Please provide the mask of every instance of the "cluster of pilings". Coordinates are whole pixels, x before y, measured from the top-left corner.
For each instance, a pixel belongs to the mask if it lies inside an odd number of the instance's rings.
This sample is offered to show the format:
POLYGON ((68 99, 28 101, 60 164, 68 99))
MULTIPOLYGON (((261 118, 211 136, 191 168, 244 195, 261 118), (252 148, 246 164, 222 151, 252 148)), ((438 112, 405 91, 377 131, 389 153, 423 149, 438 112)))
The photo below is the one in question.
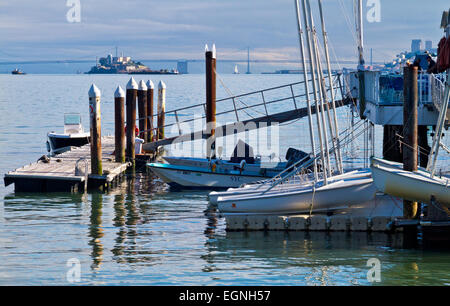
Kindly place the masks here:
MULTIPOLYGON (((132 77, 126 85, 126 93, 119 85, 114 93, 115 109, 115 161, 119 163, 131 162, 133 169, 136 165, 136 140, 137 136, 145 142, 151 142, 165 138, 165 118, 166 86, 163 81, 159 81, 158 88, 157 121, 155 126, 154 119, 154 85, 152 80, 136 82, 132 77)), ((205 52, 206 78, 206 102, 207 146, 206 151, 208 157, 215 158, 216 154, 215 141, 216 115, 216 53, 215 44, 210 51, 206 45, 205 52)), ((89 94, 91 145, 92 174, 102 174, 101 159, 101 126, 100 105, 101 93, 95 84, 92 84, 89 94)))
MULTIPOLYGON (((160 81, 158 87, 158 105, 157 128, 154 128, 154 84, 150 79, 145 83, 142 79, 138 84, 132 77, 126 86, 126 92, 119 85, 114 93, 115 133, 115 162, 120 163, 131 162, 134 169, 136 162, 136 141, 137 137, 143 141, 150 142, 164 138, 164 120, 165 108, 166 86, 163 81, 160 81), (136 115, 138 109, 138 119, 136 115)), ((95 84, 92 84, 89 93, 90 123, 91 149, 91 174, 102 175, 101 157, 102 159, 101 138, 101 116, 100 107, 101 93, 95 84)))

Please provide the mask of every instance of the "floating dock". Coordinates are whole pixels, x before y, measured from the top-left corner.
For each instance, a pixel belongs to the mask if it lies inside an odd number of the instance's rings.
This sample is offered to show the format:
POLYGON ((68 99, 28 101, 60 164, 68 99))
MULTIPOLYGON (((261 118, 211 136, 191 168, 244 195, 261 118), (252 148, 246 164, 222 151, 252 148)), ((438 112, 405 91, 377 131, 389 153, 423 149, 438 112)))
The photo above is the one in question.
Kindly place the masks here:
POLYGON ((74 147, 69 151, 47 159, 43 159, 20 168, 16 169, 5 174, 4 181, 6 186, 14 183, 16 192, 76 192, 94 188, 102 190, 106 190, 110 188, 119 181, 131 163, 127 162, 123 163, 119 163, 115 162, 113 153, 115 148, 114 136, 106 136, 101 139, 102 147, 102 157, 103 175, 95 175, 89 174, 91 165, 91 148, 89 144, 81 147, 74 147))
POLYGON ((224 214, 227 231, 359 231, 388 232, 402 229, 396 226, 396 220, 402 216, 402 199, 380 194, 376 196, 375 200, 359 205, 355 205, 347 209, 336 212, 332 215, 321 214, 283 215, 264 215, 224 214))

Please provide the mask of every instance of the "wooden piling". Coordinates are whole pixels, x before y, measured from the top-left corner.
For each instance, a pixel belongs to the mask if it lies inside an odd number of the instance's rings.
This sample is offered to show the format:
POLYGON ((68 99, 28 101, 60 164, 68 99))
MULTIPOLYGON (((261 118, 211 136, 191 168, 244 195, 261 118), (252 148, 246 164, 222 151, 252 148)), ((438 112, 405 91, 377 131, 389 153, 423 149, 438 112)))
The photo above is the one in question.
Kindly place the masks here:
POLYGON ((428 143, 428 127, 423 125, 419 125, 421 126, 418 126, 418 145, 421 149, 419 151, 419 165, 424 168, 426 168, 428 164, 429 154, 431 149, 428 143))
POLYGON ((383 158, 390 161, 399 162, 403 162, 403 159, 401 147, 400 138, 401 137, 397 136, 402 134, 402 126, 396 125, 385 125, 383 133, 383 158))
POLYGON ((154 139, 154 133, 153 126, 154 128, 153 120, 154 110, 153 112, 154 106, 153 107, 154 91, 154 86, 153 81, 149 80, 146 85, 147 85, 147 129, 148 127, 147 140, 148 142, 152 142, 154 139))
POLYGON ((144 81, 142 79, 139 83, 137 95, 138 100, 139 124, 139 128, 140 132, 139 137, 145 140, 147 139, 147 87, 144 81))
POLYGON ((158 114, 158 122, 157 139, 161 140, 165 138, 164 134, 165 116, 165 110, 166 90, 166 86, 164 82, 160 80, 158 87, 158 110, 157 108, 158 114))
POLYGON ((115 98, 115 161, 119 163, 125 163, 125 137, 124 122, 125 112, 124 105, 125 93, 119 85, 114 94, 115 98))
POLYGON ((88 93, 89 97, 90 123, 91 150, 91 174, 98 175, 103 175, 102 166, 102 158, 101 135, 101 116, 100 105, 101 93, 99 89, 93 83, 88 93))
POLYGON ((216 114, 216 51, 214 44, 211 51, 205 50, 206 77, 206 122, 207 126, 206 129, 207 133, 206 150, 206 154, 207 158, 215 158, 216 154, 215 145, 215 140, 216 114))
MULTIPOLYGON (((404 68, 404 95, 403 118, 403 169, 407 171, 417 171, 418 163, 418 68, 416 67, 409 66, 404 68)), ((413 202, 404 200, 404 204, 403 209, 405 218, 412 219, 417 218, 417 210, 418 206, 417 202, 413 202)))
POLYGON ((136 101, 137 95, 138 85, 134 79, 135 78, 131 78, 128 83, 126 89, 126 156, 131 163, 135 166, 135 139, 136 117, 136 101))

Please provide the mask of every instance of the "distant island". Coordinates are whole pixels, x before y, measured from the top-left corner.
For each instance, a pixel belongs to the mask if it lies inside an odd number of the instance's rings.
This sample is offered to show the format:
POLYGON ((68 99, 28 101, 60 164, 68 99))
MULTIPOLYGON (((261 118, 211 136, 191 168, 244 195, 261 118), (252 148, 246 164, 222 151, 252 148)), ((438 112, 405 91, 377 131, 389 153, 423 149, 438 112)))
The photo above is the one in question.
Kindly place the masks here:
POLYGON ((100 58, 96 65, 92 67, 90 71, 85 73, 90 74, 180 74, 176 69, 169 70, 165 69, 157 70, 152 70, 140 62, 135 62, 129 57, 123 56, 117 57, 119 56, 113 57, 111 54, 106 57, 100 58))

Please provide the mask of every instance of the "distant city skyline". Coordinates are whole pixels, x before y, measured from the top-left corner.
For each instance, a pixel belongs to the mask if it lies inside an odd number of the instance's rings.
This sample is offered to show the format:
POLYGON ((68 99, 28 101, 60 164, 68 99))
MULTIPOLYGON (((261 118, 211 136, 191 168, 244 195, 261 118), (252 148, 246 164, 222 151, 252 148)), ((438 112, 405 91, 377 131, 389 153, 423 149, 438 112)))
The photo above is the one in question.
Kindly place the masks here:
MULTIPOLYGON (((205 44, 216 43, 219 59, 246 59, 249 46, 252 59, 265 60, 294 60, 299 58, 294 0, 269 1, 265 0, 229 1, 213 0, 209 1, 193 0, 189 1, 173 0, 164 1, 140 0, 117 2, 104 0, 88 1, 42 0, 6 1, 0 0, 0 62, 35 60, 92 60, 110 53, 115 55, 115 47, 137 60, 146 59, 202 59, 205 44), (75 2, 80 3, 79 22, 69 22, 67 16, 75 2)), ((366 62, 370 61, 370 49, 373 49, 373 61, 378 62, 387 62, 403 51, 409 50, 413 39, 432 41, 434 47, 443 34, 439 27, 442 11, 448 8, 448 0, 435 0, 432 5, 424 6, 421 0, 400 0, 394 1, 380 0, 380 22, 370 22, 365 18, 364 31, 366 62)), ((357 57, 352 10, 352 1, 346 0, 323 1, 332 59, 342 61, 355 61, 357 57)), ((258 68, 263 70, 288 68, 286 65, 274 64, 258 68)), ((367 2, 363 0, 365 17, 370 9, 367 2)), ((317 1, 311 0, 313 10, 317 12, 317 1)), ((320 30, 317 14, 316 27, 320 30)), ((241 72, 245 71, 246 67, 239 67, 241 72)))

